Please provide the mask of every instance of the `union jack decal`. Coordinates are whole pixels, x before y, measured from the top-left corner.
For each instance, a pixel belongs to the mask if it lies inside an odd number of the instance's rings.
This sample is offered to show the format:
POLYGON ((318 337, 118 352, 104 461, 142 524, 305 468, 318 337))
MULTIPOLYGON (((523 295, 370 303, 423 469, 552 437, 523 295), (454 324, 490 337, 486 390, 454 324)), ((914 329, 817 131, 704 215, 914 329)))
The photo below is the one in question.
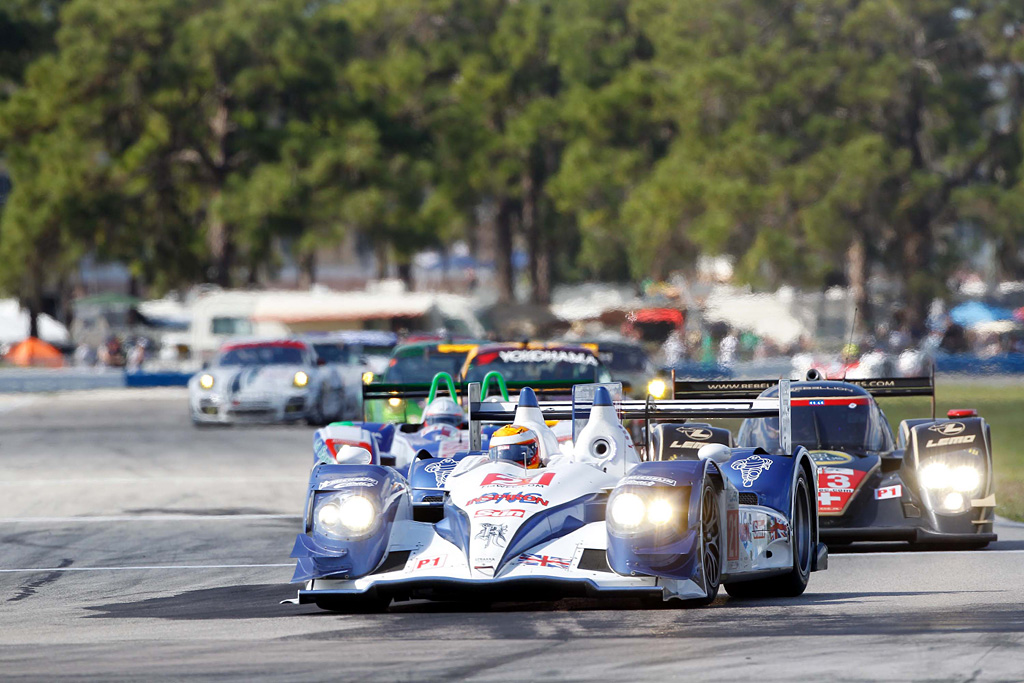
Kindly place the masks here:
POLYGON ((531 566, 550 567, 555 567, 567 570, 571 567, 572 559, 554 557, 545 555, 529 554, 521 554, 518 559, 520 563, 531 566))

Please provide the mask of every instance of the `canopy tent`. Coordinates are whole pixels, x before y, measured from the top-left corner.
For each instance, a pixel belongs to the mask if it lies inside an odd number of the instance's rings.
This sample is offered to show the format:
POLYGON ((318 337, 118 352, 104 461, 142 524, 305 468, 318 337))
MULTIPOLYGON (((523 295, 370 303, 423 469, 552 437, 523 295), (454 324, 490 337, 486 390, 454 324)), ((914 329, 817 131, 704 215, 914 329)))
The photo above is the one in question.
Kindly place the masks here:
POLYGON ((979 324, 1002 320, 1010 320, 1013 316, 1013 312, 1009 309, 991 305, 976 301, 969 301, 954 307, 949 314, 953 322, 965 328, 973 327, 979 324))
MULTIPOLYGON (((0 303, 0 344, 10 344, 22 341, 28 337, 30 328, 28 312, 22 309, 17 299, 2 299, 0 303)), ((39 335, 41 339, 54 344, 70 344, 70 336, 66 327, 47 314, 43 314, 38 317, 39 335)))
POLYGON ((63 354, 53 346, 35 337, 30 337, 10 348, 12 349, 5 356, 6 361, 14 365, 25 367, 61 367, 63 363, 63 354))

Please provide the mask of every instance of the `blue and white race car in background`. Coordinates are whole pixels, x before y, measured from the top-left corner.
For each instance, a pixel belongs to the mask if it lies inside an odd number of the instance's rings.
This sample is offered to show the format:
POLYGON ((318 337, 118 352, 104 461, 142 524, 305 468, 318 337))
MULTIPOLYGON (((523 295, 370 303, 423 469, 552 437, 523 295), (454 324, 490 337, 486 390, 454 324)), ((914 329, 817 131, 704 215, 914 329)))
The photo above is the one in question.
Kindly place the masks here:
POLYGON ((305 420, 312 424, 321 424, 339 418, 342 410, 342 385, 338 373, 318 359, 313 349, 302 340, 286 339, 237 341, 224 344, 210 365, 188 381, 190 415, 195 425, 249 422, 282 422, 305 420))
POLYGON ((587 386, 593 404, 575 395, 572 402, 537 403, 532 391, 524 388, 518 402, 480 402, 479 386, 469 385, 470 450, 445 458, 415 459, 406 475, 371 456, 368 463, 319 463, 312 469, 305 506, 304 527, 292 550, 297 563, 293 581, 303 584, 295 601, 341 611, 387 608, 392 600, 457 598, 481 594, 502 599, 599 595, 626 595, 690 605, 710 604, 723 584, 731 596, 796 596, 804 591, 811 571, 826 568, 827 550, 818 541, 818 518, 814 498, 815 467, 803 446, 792 446, 785 435, 777 452, 713 444, 694 452, 675 453, 672 460, 642 460, 620 419, 642 419, 662 431, 687 428, 679 423, 692 417, 781 417, 782 434, 789 434, 788 381, 776 399, 626 402, 614 406, 607 386, 587 386), (547 439, 540 439, 543 467, 530 469, 478 448, 484 423, 511 423, 542 433, 548 420, 570 420, 577 426, 571 454, 563 453, 547 439))

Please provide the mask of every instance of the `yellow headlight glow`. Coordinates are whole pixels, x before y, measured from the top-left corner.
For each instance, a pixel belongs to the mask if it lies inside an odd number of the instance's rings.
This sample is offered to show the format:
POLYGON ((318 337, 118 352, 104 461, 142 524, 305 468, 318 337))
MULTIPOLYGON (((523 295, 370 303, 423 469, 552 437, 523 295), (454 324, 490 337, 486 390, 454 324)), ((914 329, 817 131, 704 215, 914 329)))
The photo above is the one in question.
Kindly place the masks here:
POLYGON ((961 492, 971 492, 977 490, 981 483, 981 473, 975 467, 968 465, 962 465, 953 470, 950 478, 954 489, 961 492))
POLYGON ((299 371, 295 373, 293 381, 294 386, 301 388, 307 386, 309 381, 309 376, 304 371, 299 371))
POLYGON ((374 373, 369 371, 365 371, 367 372, 362 373, 362 384, 371 384, 374 378, 374 373))
POLYGON ((638 495, 631 493, 622 493, 615 498, 611 506, 610 514, 614 523, 624 528, 635 528, 640 526, 644 519, 646 511, 646 507, 643 500, 638 495))
POLYGON ((659 525, 665 524, 671 520, 674 514, 674 508, 670 501, 660 498, 651 502, 647 507, 647 518, 652 524, 659 525))
POLYGON ((668 388, 666 382, 660 379, 655 379, 650 381, 647 388, 649 395, 656 399, 661 399, 666 396, 668 388))
POLYGON ((393 397, 388 399, 388 404, 393 408, 399 408, 402 404, 402 399, 397 397, 393 397))
POLYGON ((339 507, 341 525, 356 533, 361 533, 367 531, 373 525, 376 518, 376 507, 372 501, 362 496, 351 496, 342 501, 339 507))
POLYGON ((206 390, 210 390, 214 385, 214 379, 212 375, 208 374, 203 374, 199 379, 199 384, 202 388, 206 390))
POLYGON ((951 472, 948 466, 943 463, 937 462, 927 464, 921 471, 920 476, 921 483, 925 488, 932 489, 943 489, 950 488, 951 478, 951 472))

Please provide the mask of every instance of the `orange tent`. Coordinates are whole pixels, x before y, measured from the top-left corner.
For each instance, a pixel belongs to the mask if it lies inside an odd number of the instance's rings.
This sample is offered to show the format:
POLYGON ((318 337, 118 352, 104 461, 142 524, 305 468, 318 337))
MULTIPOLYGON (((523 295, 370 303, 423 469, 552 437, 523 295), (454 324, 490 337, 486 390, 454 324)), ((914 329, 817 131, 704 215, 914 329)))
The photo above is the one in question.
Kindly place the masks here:
POLYGON ((34 337, 30 337, 13 346, 5 356, 5 360, 13 365, 24 366, 61 367, 63 363, 63 356, 60 351, 48 343, 34 337))

